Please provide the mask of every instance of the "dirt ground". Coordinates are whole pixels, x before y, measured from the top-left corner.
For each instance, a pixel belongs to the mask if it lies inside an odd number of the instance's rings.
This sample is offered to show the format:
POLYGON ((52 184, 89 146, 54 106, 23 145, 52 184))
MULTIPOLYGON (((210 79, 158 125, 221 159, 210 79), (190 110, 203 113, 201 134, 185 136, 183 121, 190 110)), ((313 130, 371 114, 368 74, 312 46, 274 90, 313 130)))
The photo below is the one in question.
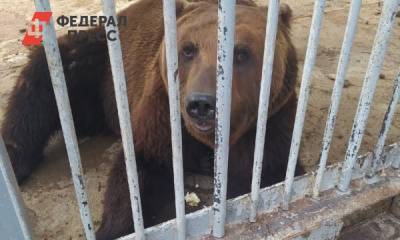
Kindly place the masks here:
MULTIPOLYGON (((84 239, 66 155, 61 136, 56 136, 46 151, 46 159, 29 180, 21 188, 23 197, 32 220, 34 232, 39 239, 84 239)), ((330 0, 327 4, 316 65, 314 69, 311 91, 302 142, 301 155, 302 163, 309 170, 314 168, 317 163, 334 81, 329 78, 330 74, 335 74, 345 27, 350 1, 330 0)), ((363 1, 356 39, 352 51, 347 77, 348 82, 344 90, 329 159, 330 163, 341 161, 344 155, 363 81, 381 9, 377 1, 363 1)), ((16 0, 12 1, 0 0, 0 10, 5 17, 0 19, 0 84, 0 120, 10 91, 27 59, 28 49, 22 46, 23 31, 32 16, 34 10, 33 1, 25 0, 16 0)), ((106 136, 80 140, 80 149, 88 187, 89 201, 95 226, 98 226, 100 220, 105 183, 114 153, 121 147, 118 139, 106 136)), ((382 77, 379 81, 360 153, 372 150, 392 92, 393 80, 400 68, 400 19, 398 18, 393 33, 382 71, 382 77)), ((313 4, 313 0, 287 0, 294 13, 292 36, 298 52, 301 65, 305 55, 313 4)), ((100 1, 82 0, 59 0, 52 2, 54 16, 67 15, 93 15, 101 11, 100 1)), ((398 108, 386 143, 400 142, 400 112, 398 108)), ((131 3, 126 0, 116 1, 119 8, 131 3)), ((62 34, 66 30, 58 28, 58 34, 62 34)))

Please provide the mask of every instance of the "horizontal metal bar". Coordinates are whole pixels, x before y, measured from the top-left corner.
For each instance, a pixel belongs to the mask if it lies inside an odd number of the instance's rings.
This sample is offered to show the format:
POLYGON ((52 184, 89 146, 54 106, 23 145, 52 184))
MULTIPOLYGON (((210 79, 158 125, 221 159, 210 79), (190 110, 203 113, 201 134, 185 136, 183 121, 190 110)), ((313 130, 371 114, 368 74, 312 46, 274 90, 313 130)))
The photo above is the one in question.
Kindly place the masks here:
POLYGON ((164 23, 165 41, 165 45, 167 68, 168 88, 170 115, 171 132, 174 179, 175 200, 177 231, 177 235, 176 239, 181 240, 185 239, 185 211, 184 188, 184 173, 183 168, 182 145, 181 120, 180 107, 180 101, 179 88, 180 84, 178 70, 177 38, 176 11, 175 0, 164 0, 163 3, 164 23))
POLYGON ((276 35, 277 34, 279 14, 279 0, 269 0, 268 11, 264 49, 263 63, 259 101, 256 138, 254 156, 253 175, 252 177, 251 194, 252 203, 251 208, 250 221, 254 222, 256 217, 262 170, 264 150, 266 130, 271 83, 274 59, 276 35))
POLYGON ((331 144, 334 129, 337 115, 339 108, 341 96, 350 57, 351 50, 357 28, 357 24, 361 6, 361 0, 353 0, 351 3, 343 42, 336 75, 335 82, 331 98, 331 103, 328 115, 323 139, 322 146, 322 150, 320 155, 319 164, 314 187, 313 192, 313 197, 316 198, 319 194, 319 190, 322 179, 325 169, 331 144))
POLYGON ((376 173, 376 171, 378 167, 381 163, 383 150, 386 138, 390 128, 399 98, 400 98, 400 71, 394 81, 394 87, 393 94, 389 103, 387 111, 386 111, 382 126, 379 135, 378 140, 373 152, 373 156, 371 169, 368 175, 369 177, 373 177, 376 173))
POLYGON ((395 15, 397 12, 400 0, 384 0, 383 9, 370 58, 365 76, 360 98, 357 109, 356 115, 353 124, 348 146, 345 157, 345 162, 343 166, 342 173, 338 187, 340 191, 346 192, 349 186, 353 169, 362 140, 363 135, 366 125, 376 86, 379 76, 380 70, 382 66, 386 51, 390 38, 391 31, 395 21, 395 15))
MULTIPOLYGON (((135 154, 131 121, 131 117, 127 95, 126 81, 123 63, 121 46, 118 27, 112 24, 107 24, 105 27, 106 32, 115 31, 116 38, 112 41, 108 38, 107 41, 111 66, 118 112, 119 121, 124 152, 127 175, 127 177, 129 188, 135 232, 137 239, 144 240, 145 238, 140 193, 137 169, 135 154)), ((114 0, 103 0, 103 12, 106 17, 112 17, 117 20, 114 0)))
POLYGON ((1 215, 0 220, 0 230, 2 238, 9 239, 23 239, 27 240, 32 239, 32 234, 30 226, 27 221, 27 217, 16 179, 13 173, 13 170, 10 161, 2 136, 0 134, 0 211, 1 215))
MULTIPOLYGON (((64 74, 56 35, 52 18, 49 24, 43 26, 43 44, 49 69, 59 114, 62 129, 72 175, 76 195, 79 207, 81 219, 85 231, 86 239, 95 239, 94 230, 89 207, 85 181, 82 168, 80 155, 74 125, 64 74)), ((51 11, 49 0, 35 0, 36 10, 40 12, 47 11, 51 11)))
POLYGON ((283 206, 284 209, 288 209, 288 205, 290 201, 291 194, 295 171, 297 162, 304 122, 309 95, 313 69, 315 62, 319 41, 320 32, 324 13, 325 4, 325 0, 317 0, 315 2, 310 32, 305 59, 303 71, 300 91, 293 132, 288 164, 285 181, 285 186, 283 206))
MULTIPOLYGON (((357 186, 362 186, 364 190, 370 186, 374 189, 385 189, 385 195, 381 194, 374 195, 384 200, 388 196, 397 195, 396 191, 392 191, 398 184, 394 181, 399 181, 397 170, 392 170, 392 164, 400 158, 400 143, 389 145, 384 150, 383 164, 378 167, 379 170, 385 169, 387 178, 382 178, 377 182, 370 184, 365 177, 370 168, 371 154, 360 156, 357 159, 352 177, 352 181, 357 181, 357 186), (395 178, 389 177, 392 172, 395 178), (385 184, 378 184, 381 182, 385 184)), ((266 217, 269 218, 275 213, 290 215, 292 211, 301 210, 294 207, 288 212, 278 211, 283 201, 282 193, 285 187, 284 183, 279 183, 272 186, 264 188, 260 190, 260 199, 258 209, 258 213, 264 215, 257 218, 257 223, 252 223, 249 229, 258 229, 258 222, 266 217)), ((207 207, 200 210, 186 215, 187 239, 208 239, 206 235, 211 235, 213 210, 212 207, 207 207)), ((250 214, 250 209, 251 203, 250 194, 247 194, 227 201, 227 209, 226 222, 227 226, 230 230, 227 231, 228 236, 235 228, 236 224, 247 224, 250 214)), ((315 173, 311 172, 302 176, 296 177, 293 183, 293 194, 291 199, 291 203, 296 201, 303 202, 312 191, 314 183, 315 173)), ((329 197, 329 192, 336 193, 335 189, 342 165, 342 162, 327 167, 321 185, 321 199, 325 196, 329 197)), ((172 220, 147 229, 146 230, 146 235, 149 240, 171 240, 175 239, 175 221, 172 220)), ((272 224, 263 224, 268 228, 281 225, 283 231, 288 229, 289 225, 281 224, 279 218, 272 224)), ((331 213, 340 210, 344 210, 348 211, 350 208, 345 209, 342 207, 331 208, 321 205, 323 209, 332 210, 331 213)), ((132 234, 121 238, 121 240, 134 240, 135 236, 132 234)), ((341 199, 347 199, 350 195, 336 194, 341 199)), ((320 208, 314 208, 308 211, 311 214, 320 210, 320 208)), ((296 223, 298 227, 303 225, 303 221, 299 219, 296 223), (299 225, 300 220, 302 224, 299 225)), ((349 199, 355 209, 363 206, 355 204, 349 199)), ((320 203, 320 201, 316 201, 309 199, 314 205, 320 203)), ((302 228, 292 228, 293 234, 302 228)), ((363 197, 368 201, 376 201, 363 197)), ((340 204, 341 201, 334 201, 340 204)), ((323 220, 329 219, 325 217, 323 220)))
POLYGON ((215 146, 214 193, 214 202, 213 235, 216 237, 222 237, 224 234, 224 229, 226 213, 226 204, 228 165, 229 149, 230 125, 231 98, 233 57, 234 44, 235 22, 235 0, 218 0, 218 39, 217 62, 217 89, 216 112, 215 146))
MULTIPOLYGON (((327 240, 338 239, 338 229, 332 233, 332 229, 327 229, 327 226, 340 221, 345 217, 379 203, 400 194, 400 179, 392 168, 387 170, 388 176, 381 181, 375 184, 365 185, 363 188, 357 189, 350 195, 344 195, 334 190, 323 193, 318 201, 309 198, 305 198, 292 203, 290 211, 284 211, 280 210, 270 213, 266 213, 258 217, 257 222, 250 225, 248 223, 238 224, 233 224, 227 227, 226 239, 253 239, 280 240, 284 239, 299 240, 311 239, 316 240, 327 240), (317 230, 322 227, 325 232, 317 230)), ((356 181, 357 184, 364 184, 364 179, 356 181)), ((203 237, 202 240, 211 240, 212 238, 203 237)))

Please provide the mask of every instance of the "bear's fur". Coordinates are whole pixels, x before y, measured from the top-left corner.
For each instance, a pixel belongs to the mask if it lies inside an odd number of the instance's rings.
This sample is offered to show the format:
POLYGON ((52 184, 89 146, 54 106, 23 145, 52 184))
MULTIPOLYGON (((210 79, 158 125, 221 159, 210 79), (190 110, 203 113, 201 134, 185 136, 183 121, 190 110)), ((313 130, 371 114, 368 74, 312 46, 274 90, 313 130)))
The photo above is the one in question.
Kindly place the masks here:
MULTIPOLYGON (((167 86, 162 5, 162 0, 142 0, 121 11, 120 15, 128 17, 128 25, 119 27, 132 121, 137 164, 145 225, 149 226, 174 217, 174 200, 171 141, 167 86), (159 215, 166 207, 170 209, 170 214, 159 215)), ((217 19, 217 3, 213 0, 176 3, 177 14, 179 69, 181 101, 184 169, 196 173, 212 172, 212 161, 214 142, 214 108, 207 112, 212 118, 194 118, 187 107, 193 94, 201 93, 215 101, 216 77, 217 19)), ((232 91, 232 103, 228 182, 228 198, 234 197, 250 191, 259 93, 263 58, 266 17, 266 8, 257 7, 251 0, 238 0, 236 10, 236 28, 232 91)), ((18 181, 22 181, 28 176, 43 157, 43 150, 49 139, 60 127, 56 104, 43 48, 38 46, 31 54, 29 63, 22 72, 12 92, 1 129, 18 181)), ((109 63, 106 41, 102 38, 87 40, 65 36, 58 39, 75 125, 78 136, 89 136, 105 132, 120 135, 111 71, 109 63)), ((263 167, 261 187, 284 180, 297 102, 295 91, 297 72, 296 52, 289 36, 291 11, 287 6, 282 6, 277 36, 263 167)), ((105 198, 103 219, 96 239, 111 239, 133 231, 133 226, 123 152, 121 151, 110 174, 105 198)), ((89 30, 89 35, 105 34, 101 27, 89 30)), ((300 165, 295 173, 303 171, 300 165)))

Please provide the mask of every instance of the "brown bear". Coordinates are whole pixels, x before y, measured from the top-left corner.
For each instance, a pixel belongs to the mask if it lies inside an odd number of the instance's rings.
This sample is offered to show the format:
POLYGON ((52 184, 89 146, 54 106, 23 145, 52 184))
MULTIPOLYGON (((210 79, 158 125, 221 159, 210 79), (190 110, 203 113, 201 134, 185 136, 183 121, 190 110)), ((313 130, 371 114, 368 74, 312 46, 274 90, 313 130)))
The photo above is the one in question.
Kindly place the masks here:
MULTIPOLYGON (((128 17, 128 25, 120 27, 120 33, 130 106, 145 225, 150 226, 174 217, 174 200, 171 144, 165 56, 162 0, 141 0, 122 11, 120 15, 128 17), (169 215, 164 213, 165 206, 171 206, 169 215)), ((213 0, 176 3, 180 88, 181 100, 184 170, 204 174, 212 172, 213 160, 216 89, 217 3, 213 0)), ((228 198, 234 197, 250 191, 259 93, 263 58, 266 18, 266 8, 259 7, 250 0, 238 0, 236 10, 236 25, 233 72, 231 124, 228 182, 228 198)), ((43 158, 43 150, 51 136, 61 128, 43 47, 39 47, 31 53, 29 63, 23 70, 11 95, 1 128, 18 182, 23 181, 43 158)), ((76 130, 79 137, 90 136, 101 133, 120 134, 111 72, 105 38, 91 38, 92 40, 64 36, 58 39, 76 130)), ((297 61, 295 49, 290 38, 291 11, 286 5, 281 8, 277 37, 270 100, 269 115, 262 173, 262 187, 282 181, 285 176, 297 101, 295 91, 297 72, 297 61)), ((132 232, 133 226, 123 153, 121 152, 115 162, 109 177, 105 199, 102 223, 97 233, 97 239, 110 239, 132 232)), ((104 28, 89 29, 88 35, 104 34, 104 28)), ((298 166, 295 174, 302 172, 302 167, 298 166)))

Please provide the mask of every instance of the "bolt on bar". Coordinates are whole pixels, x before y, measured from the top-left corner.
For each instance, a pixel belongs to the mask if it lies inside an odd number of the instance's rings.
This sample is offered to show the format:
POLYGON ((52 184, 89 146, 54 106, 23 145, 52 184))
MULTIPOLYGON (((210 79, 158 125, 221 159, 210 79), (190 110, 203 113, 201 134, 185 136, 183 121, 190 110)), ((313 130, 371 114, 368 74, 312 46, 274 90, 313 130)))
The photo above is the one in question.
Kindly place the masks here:
POLYGON ((338 189, 343 192, 347 191, 350 183, 353 170, 357 157, 358 150, 359 150, 366 125, 370 108, 373 98, 377 82, 390 38, 392 27, 395 21, 395 15, 397 12, 400 0, 384 0, 383 9, 371 54, 368 65, 361 93, 360 99, 358 104, 357 111, 353 124, 344 163, 342 168, 342 172, 338 186, 338 189))
POLYGON ((229 149, 230 123, 231 99, 232 76, 235 24, 235 0, 218 0, 218 36, 217 67, 216 71, 217 79, 217 90, 216 113, 215 147, 214 170, 214 201, 213 210, 214 214, 213 223, 213 237, 223 237, 226 214, 226 204, 228 165, 229 149))
POLYGON ((165 37, 165 46, 167 66, 168 89, 170 113, 171 134, 172 142, 173 167, 174 177, 175 201, 176 212, 177 232, 176 240, 185 240, 185 211, 184 188, 184 175, 183 168, 182 145, 181 122, 180 107, 179 84, 180 84, 178 70, 177 40, 176 11, 175 0, 163 0, 164 27, 165 37))
MULTIPOLYGON (((124 152, 128 184, 129 186, 130 198, 132 206, 132 213, 136 238, 141 240, 145 239, 144 226, 142 212, 140 193, 137 170, 131 122, 127 92, 126 82, 123 64, 121 46, 118 27, 111 24, 105 26, 106 32, 115 31, 116 39, 113 41, 107 40, 112 73, 115 91, 119 121, 124 152)), ((113 0, 103 0, 103 10, 104 14, 107 18, 112 17, 117 20, 116 15, 115 4, 113 0)))
POLYGON ((372 165, 370 170, 368 173, 368 177, 373 177, 376 173, 377 169, 382 162, 382 155, 385 142, 388 133, 391 125, 398 101, 400 97, 400 72, 399 72, 396 79, 394 81, 394 88, 392 97, 389 103, 389 105, 386 113, 384 119, 379 135, 377 143, 373 152, 373 156, 372 165))
POLYGON ((316 198, 319 196, 319 192, 326 165, 331 143, 336 120, 337 115, 340 103, 341 96, 350 57, 351 50, 357 28, 357 24, 361 6, 362 0, 353 0, 351 3, 343 42, 336 75, 335 82, 331 98, 331 104, 328 115, 323 140, 319 163, 319 169, 318 167, 316 178, 313 189, 313 197, 316 198))
POLYGON ((301 85, 294 127, 289 155, 289 159, 287 169, 285 181, 285 190, 283 198, 283 209, 287 210, 290 200, 295 171, 297 162, 305 116, 310 89, 311 80, 312 76, 312 72, 315 62, 319 41, 320 32, 324 13, 325 4, 325 0, 317 0, 315 3, 307 48, 304 65, 301 85))
POLYGON ((23 203, 15 176, 14 177, 12 166, 2 137, 0 134, 0 204, 0 211, 2 215, 0 219, 0 231, 3 237, 9 239, 23 239, 27 240, 32 239, 32 234, 31 229, 27 221, 25 209, 23 203))
MULTIPOLYGON (((93 223, 92 222, 86 191, 85 181, 82 168, 79 150, 70 105, 60 54, 53 20, 51 19, 49 24, 43 26, 43 44, 48 65, 57 105, 63 134, 68 156, 76 195, 79 207, 81 217, 86 237, 86 239, 95 239, 93 223)), ((49 0, 35 0, 36 10, 40 12, 47 11, 51 11, 49 0)))
POLYGON ((259 197, 260 186, 262 170, 262 166, 264 150, 266 130, 270 92, 274 58, 276 36, 278 27, 279 11, 279 0, 269 0, 266 30, 266 34, 264 48, 263 65, 261 81, 261 86, 259 100, 258 114, 256 138, 255 147, 254 158, 253 173, 251 189, 251 204, 250 221, 255 222, 259 197))

